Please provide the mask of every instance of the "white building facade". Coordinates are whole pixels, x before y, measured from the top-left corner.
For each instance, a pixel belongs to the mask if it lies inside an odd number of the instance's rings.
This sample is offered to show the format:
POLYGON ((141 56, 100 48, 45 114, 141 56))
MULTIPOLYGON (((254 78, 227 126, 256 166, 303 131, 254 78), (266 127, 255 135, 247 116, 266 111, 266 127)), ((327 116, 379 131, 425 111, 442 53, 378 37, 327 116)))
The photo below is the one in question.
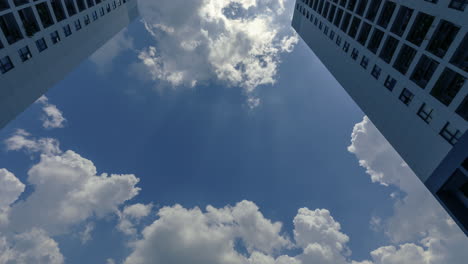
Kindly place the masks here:
POLYGON ((0 0, 0 129, 34 102, 50 88, 65 77, 68 73, 120 31, 139 15, 137 4, 137 0, 0 0))
POLYGON ((467 235, 468 225, 468 123, 468 17, 467 0, 297 0, 292 25, 302 38, 371 120, 420 179, 441 203, 467 235))

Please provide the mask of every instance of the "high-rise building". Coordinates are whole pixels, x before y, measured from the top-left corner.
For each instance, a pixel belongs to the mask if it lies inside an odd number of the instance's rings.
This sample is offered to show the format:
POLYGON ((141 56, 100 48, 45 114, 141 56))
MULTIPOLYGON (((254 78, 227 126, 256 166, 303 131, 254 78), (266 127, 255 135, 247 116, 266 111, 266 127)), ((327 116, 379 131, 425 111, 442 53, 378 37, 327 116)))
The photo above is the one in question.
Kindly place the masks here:
POLYGON ((35 101, 81 62, 88 57, 138 16, 137 0, 0 0, 0 129, 35 101))
POLYGON ((468 229, 468 120, 468 36, 468 0, 297 0, 292 25, 306 43, 386 138, 420 179, 450 214, 466 234, 468 229))

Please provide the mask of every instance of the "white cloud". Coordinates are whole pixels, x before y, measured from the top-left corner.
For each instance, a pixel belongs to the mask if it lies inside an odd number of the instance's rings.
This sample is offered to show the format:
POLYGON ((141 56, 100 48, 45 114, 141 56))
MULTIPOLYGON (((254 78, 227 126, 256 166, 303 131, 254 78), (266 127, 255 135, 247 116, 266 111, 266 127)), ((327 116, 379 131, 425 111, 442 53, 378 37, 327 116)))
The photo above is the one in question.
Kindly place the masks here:
POLYGON ((24 191, 25 185, 12 173, 5 169, 0 169, 0 227, 9 224, 9 219, 10 205, 14 203, 24 191))
POLYGON ((59 128, 63 128, 66 121, 67 120, 63 117, 63 113, 55 106, 57 105, 50 104, 47 97, 43 95, 36 101, 44 106, 42 108, 44 114, 41 119, 42 119, 43 123, 43 127, 47 129, 59 128))
POLYGON ((135 224, 139 222, 143 218, 148 216, 151 212, 152 204, 145 205, 139 203, 124 207, 123 212, 119 212, 119 222, 117 228, 122 232, 127 235, 136 235, 137 231, 135 224))
POLYGON ((115 58, 121 53, 126 50, 132 50, 134 47, 133 38, 129 36, 127 28, 123 30, 117 34, 99 49, 92 54, 89 59, 96 65, 100 73, 105 73, 109 72, 112 67, 112 64, 115 58))
POLYGON ((85 244, 92 239, 92 233, 95 227, 95 225, 94 224, 90 222, 91 223, 87 223, 84 229, 79 235, 80 239, 82 244, 85 244))
POLYGON ((242 87, 247 94, 252 93, 255 88, 261 85, 274 84, 280 60, 281 53, 290 52, 299 39, 289 26, 294 2, 288 1, 290 8, 286 8, 285 0, 166 0, 160 1, 140 0, 139 4, 145 26, 154 39, 155 45, 148 47, 140 52, 139 57, 141 63, 136 66, 138 71, 144 75, 146 79, 157 81, 159 86, 165 83, 173 87, 183 86, 188 87, 193 87, 199 83, 211 81, 220 82, 229 86, 235 86, 242 87))
POLYGON ((29 264, 33 263, 38 264, 59 264, 64 263, 64 258, 60 252, 58 245, 54 240, 47 236, 47 235, 43 230, 37 229, 33 229, 30 231, 14 235, 11 239, 0 236, 0 263, 5 264, 10 263, 25 264, 29 264))
POLYGON ((429 192, 396 152, 375 127, 368 118, 364 117, 363 121, 355 125, 352 137, 352 143, 348 150, 356 155, 360 163, 370 176, 372 181, 387 185, 393 185, 399 188, 404 195, 391 195, 395 202, 394 215, 388 219, 382 221, 382 227, 391 240, 395 243, 410 242, 401 245, 386 247, 375 250, 372 256, 377 263, 419 263, 410 261, 412 255, 420 253, 420 257, 428 261, 420 263, 464 263, 468 257, 468 239, 429 192), (408 262, 398 262, 403 254, 408 254, 408 262))
POLYGON ((59 147, 59 143, 56 139, 48 138, 44 138, 38 139, 32 138, 31 134, 21 129, 19 129, 14 133, 15 134, 6 140, 5 141, 7 151, 15 151, 24 150, 29 153, 43 153, 48 155, 52 155, 62 153, 59 147))

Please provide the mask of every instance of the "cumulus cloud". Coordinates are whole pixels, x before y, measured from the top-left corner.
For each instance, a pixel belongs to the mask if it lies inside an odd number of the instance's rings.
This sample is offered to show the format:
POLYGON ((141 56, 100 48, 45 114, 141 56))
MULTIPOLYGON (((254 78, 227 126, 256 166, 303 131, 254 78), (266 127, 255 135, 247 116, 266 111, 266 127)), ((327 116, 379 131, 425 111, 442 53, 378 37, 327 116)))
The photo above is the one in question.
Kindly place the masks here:
POLYGON ((140 203, 127 206, 119 213, 119 222, 117 228, 122 232, 127 235, 136 235, 137 231, 135 225, 143 218, 147 217, 151 212, 152 204, 145 205, 140 203))
POLYGON ((42 119, 43 123, 43 127, 47 129, 59 128, 63 128, 66 121, 67 120, 63 117, 63 113, 55 106, 57 105, 50 104, 48 99, 47 97, 43 95, 36 101, 41 104, 43 105, 42 109, 44 113, 44 114, 41 119, 42 119))
POLYGON ((400 245, 381 248, 373 252, 372 256, 377 263, 464 263, 468 257, 467 249, 468 245, 468 239, 406 164, 367 117, 364 117, 363 121, 355 125, 352 135, 352 143, 348 150, 356 155, 361 166, 365 168, 372 181, 385 185, 392 185, 399 188, 403 195, 391 194, 395 201, 394 212, 393 216, 379 223, 393 243, 404 243, 400 245), (417 256, 427 262, 411 262, 412 256, 417 256), (408 262, 401 261, 408 258, 408 262), (406 258, 396 257, 405 256, 406 258))
POLYGON ((26 131, 22 129, 18 129, 11 137, 5 140, 6 148, 9 151, 18 151, 23 150, 29 153, 38 153, 36 152, 43 153, 49 155, 60 154, 61 152, 58 140, 50 138, 43 138, 37 139, 33 138, 31 134, 26 131))
POLYGON ((24 191, 25 185, 12 173, 5 169, 0 169, 0 227, 7 225, 9 221, 9 217, 10 205, 14 203, 24 191))
POLYGON ((175 0, 152 1, 148 0, 140 0, 139 4, 145 27, 154 39, 155 44, 144 49, 139 54, 140 63, 136 66, 138 71, 148 80, 158 81, 158 85, 167 84, 173 87, 193 87, 200 83, 211 81, 220 82, 229 86, 242 87, 249 96, 257 86, 263 85, 274 84, 282 52, 291 52, 299 39, 289 26, 292 12, 293 1, 287 2, 283 0, 195 0, 191 1, 175 0), (285 8, 287 3, 292 8, 285 8))
POLYGON ((134 48, 133 38, 129 36, 127 28, 123 30, 117 34, 110 40, 99 49, 92 54, 89 59, 96 65, 100 73, 105 73, 109 72, 112 67, 112 64, 115 58, 125 50, 133 50, 134 48))
POLYGON ((11 239, 0 236, 0 263, 7 263, 28 264, 32 263, 43 264, 60 264, 64 263, 64 258, 61 254, 57 243, 46 234, 46 232, 40 229, 33 229, 30 231, 14 235, 11 239))

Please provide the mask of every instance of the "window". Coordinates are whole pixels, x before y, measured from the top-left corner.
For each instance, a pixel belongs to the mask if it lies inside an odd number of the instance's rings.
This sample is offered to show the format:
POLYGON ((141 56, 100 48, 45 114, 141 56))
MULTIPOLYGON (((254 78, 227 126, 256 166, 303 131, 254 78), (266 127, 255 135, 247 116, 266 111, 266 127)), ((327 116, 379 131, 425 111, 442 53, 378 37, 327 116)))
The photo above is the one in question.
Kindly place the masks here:
POLYGON ((461 116, 461 117, 467 121, 468 121, 468 95, 467 95, 462 102, 458 108, 457 107, 456 113, 461 116))
POLYGON ((349 26, 351 18, 351 14, 350 13, 346 13, 342 23, 341 25, 341 29, 343 32, 347 32, 347 30, 349 26))
POLYGON ((466 6, 468 2, 467 0, 452 0, 449 5, 449 7, 457 10, 464 11, 466 6))
POLYGON ((395 3, 390 1, 386 1, 383 7, 383 9, 378 20, 377 24, 382 27, 386 29, 396 8, 396 4, 395 3))
POLYGON ((368 3, 368 0, 360 0, 359 4, 357 8, 356 13, 361 16, 363 16, 363 15, 368 3))
POLYGON ((113 9, 116 9, 116 2, 114 0, 112 4, 113 9))
POLYGON ((373 69, 371 73, 371 74, 374 78, 378 80, 380 76, 381 72, 381 68, 379 66, 375 65, 374 65, 373 69))
POLYGON ((334 23, 336 27, 339 27, 340 25, 341 20, 343 16, 344 11, 342 9, 338 9, 337 14, 335 18, 335 19, 334 23))
POLYGON ((354 60, 356 60, 358 58, 359 52, 356 48, 353 48, 353 50, 351 54, 351 58, 354 60))
POLYGON ((404 75, 406 74, 416 54, 416 50, 407 45, 403 45, 403 46, 394 64, 393 65, 394 68, 404 75))
POLYGON ((73 0, 64 0, 65 4, 66 5, 69 16, 72 16, 76 14, 77 12, 75 8, 75 6, 73 2, 73 0))
POLYGON ((399 43, 399 41, 395 38, 391 36, 388 36, 384 45, 380 53, 379 57, 383 60, 388 63, 390 63, 392 59, 397 47, 399 43))
POLYGON ((314 24, 316 27, 318 23, 318 19, 316 17, 314 20, 314 24))
POLYGON ((2 73, 3 74, 13 69, 14 67, 14 66, 11 61, 9 56, 6 56, 0 59, 0 70, 2 73))
POLYGON ((85 0, 76 0, 77 6, 79 11, 81 12, 86 9, 86 7, 84 1, 85 0))
POLYGON ((424 89, 427 85, 431 79, 433 75, 439 64, 438 62, 430 58, 425 55, 422 55, 415 69, 412 74, 411 79, 414 82, 419 86, 424 89))
POLYGON ((406 29, 413 13, 413 9, 408 8, 404 6, 401 6, 394 23, 391 29, 391 33, 392 32, 399 36, 402 36, 406 29))
POLYGON ((60 37, 58 33, 58 31, 55 31, 50 34, 52 43, 55 44, 59 42, 60 42, 60 37))
POLYGON ((340 46, 341 44, 342 39, 338 34, 336 40, 336 45, 340 46))
POLYGON ((344 42, 343 51, 345 51, 346 54, 348 52, 350 47, 350 43, 349 43, 346 41, 344 42))
POLYGON ((438 1, 439 0, 424 0, 424 1, 436 4, 438 1))
POLYGON ((366 15, 366 19, 371 20, 369 21, 374 21, 378 11, 382 2, 382 0, 372 0, 372 1, 370 5, 366 15))
POLYGON ((24 62, 30 59, 31 57, 32 59, 32 55, 28 46, 26 46, 18 50, 19 55, 22 61, 24 62))
POLYGON ((425 122, 428 124, 431 122, 433 117, 432 114, 434 110, 434 109, 430 107, 425 103, 424 102, 418 111, 417 115, 425 122))
POLYGON ((458 141, 462 135, 460 130, 457 129, 453 127, 448 121, 439 134, 452 145, 455 145, 458 141))
POLYGON ((105 15, 105 12, 103 7, 101 7, 100 10, 100 15, 101 17, 105 15))
POLYGON ((389 75, 388 75, 385 81, 384 85, 388 90, 393 91, 393 90, 395 86, 397 81, 389 75))
POLYGON ((67 25, 63 27, 63 29, 65 37, 67 37, 71 35, 72 34, 71 29, 69 25, 67 25))
POLYGON ((328 26, 325 26, 324 33, 326 35, 327 35, 329 30, 328 26))
POLYGON ((351 38, 355 38, 356 35, 361 21, 358 17, 354 17, 349 30, 348 34, 351 38))
POLYGON ((367 47, 368 47, 369 50, 375 54, 376 54, 381 42, 384 35, 383 31, 379 30, 380 29, 375 28, 371 38, 367 47))
POLYGON ((46 28, 54 24, 54 22, 50 13, 47 3, 44 2, 37 5, 36 4, 36 9, 38 13, 43 26, 46 28))
POLYGON ((433 35, 429 44, 427 48, 428 51, 441 58, 443 58, 456 36, 460 28, 449 22, 442 19, 436 31, 433 35))
POLYGON ((408 106, 410 104, 414 97, 414 94, 410 91, 407 89, 405 87, 399 97, 399 100, 404 103, 404 104, 408 106))
POLYGON ((340 3, 339 4, 344 7, 345 7, 346 3, 347 0, 340 0, 340 3))
POLYGON ((318 7, 317 13, 321 14, 323 9, 324 4, 324 0, 320 0, 320 3, 318 7))
POLYGON ((328 19, 330 23, 332 23, 335 15, 336 10, 336 6, 334 5, 332 5, 332 7, 328 15, 328 19))
POLYGON ((367 68, 369 62, 369 59, 365 56, 363 56, 361 60, 360 64, 364 69, 368 69, 367 68))
POLYGON ((89 15, 85 15, 84 17, 84 21, 85 25, 89 25, 90 23, 90 19, 89 15))
POLYGON ((322 30, 323 26, 322 22, 320 20, 319 25, 319 29, 322 30))
POLYGON ((334 40, 335 33, 332 29, 330 32, 329 38, 332 40, 334 40))
POLYGON ((63 7, 62 2, 59 0, 51 0, 50 2, 54 13, 56 18, 59 22, 65 19, 66 17, 63 7))
POLYGON ((349 0, 348 3, 347 9, 351 11, 354 11, 356 4, 357 0, 349 0))
POLYGON ((357 40, 360 44, 365 45, 366 42, 370 32, 371 28, 372 28, 370 24, 366 23, 364 23, 362 27, 357 40))
POLYGON ((407 40, 418 46, 420 46, 424 39, 434 20, 434 17, 421 12, 417 15, 417 16, 415 21, 408 35, 407 40))
POLYGON ((467 72, 468 72, 468 33, 467 33, 457 49, 450 61, 452 64, 467 72))
POLYGON ((446 68, 436 83, 431 92, 432 97, 433 96, 442 103, 447 106, 449 105, 459 92, 465 81, 465 77, 459 74, 448 68, 446 68))
POLYGON ((47 50, 47 45, 44 38, 40 38, 42 39, 36 40, 36 45, 38 49, 39 52, 41 52, 45 50, 46 48, 47 50))
POLYGON ((76 31, 80 30, 82 28, 81 23, 81 21, 79 20, 75 20, 74 24, 75 26, 76 31))

